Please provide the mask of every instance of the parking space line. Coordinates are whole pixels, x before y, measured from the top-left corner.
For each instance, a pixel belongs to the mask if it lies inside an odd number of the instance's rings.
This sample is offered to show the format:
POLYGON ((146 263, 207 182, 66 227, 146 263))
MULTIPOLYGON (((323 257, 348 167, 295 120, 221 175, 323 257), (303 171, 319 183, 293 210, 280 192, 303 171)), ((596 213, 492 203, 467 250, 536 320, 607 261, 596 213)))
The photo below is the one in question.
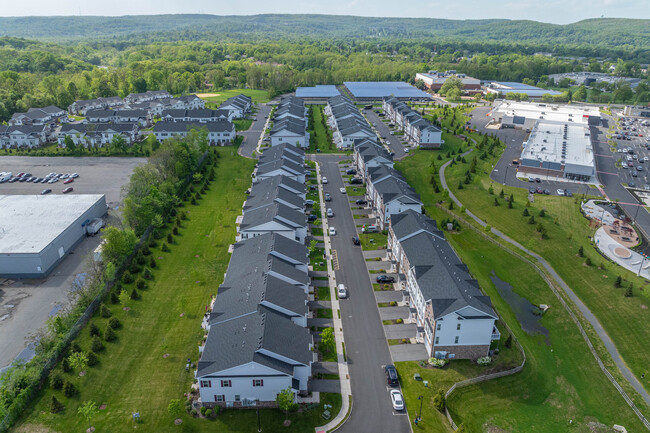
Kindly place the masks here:
POLYGON ((334 270, 339 270, 339 264, 337 252, 337 251, 333 249, 331 250, 332 254, 332 262, 334 270))

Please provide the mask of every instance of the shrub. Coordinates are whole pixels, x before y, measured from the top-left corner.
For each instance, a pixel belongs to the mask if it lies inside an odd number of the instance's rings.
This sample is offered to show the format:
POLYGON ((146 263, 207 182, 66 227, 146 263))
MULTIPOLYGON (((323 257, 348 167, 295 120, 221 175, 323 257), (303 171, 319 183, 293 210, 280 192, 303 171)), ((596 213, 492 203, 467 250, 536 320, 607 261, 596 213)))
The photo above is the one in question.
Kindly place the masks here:
POLYGON ((126 270, 123 275, 122 277, 122 281, 126 284, 132 283, 134 279, 133 275, 132 274, 129 270, 126 270))
POLYGON ((580 257, 584 257, 584 250, 582 246, 580 246, 578 250, 578 256, 580 257))
POLYGON ((153 276, 150 269, 149 268, 145 268, 143 272, 143 275, 144 279, 149 280, 150 280, 154 277, 153 276))
POLYGON ((201 196, 199 192, 197 192, 194 196, 195 199, 198 200, 202 197, 201 196))
MULTIPOLYGON (((132 261, 128 269, 128 271, 132 274, 136 274, 140 272, 141 267, 138 263, 137 259, 132 261)), ((129 283, 133 281, 133 276, 130 282, 129 280, 129 283)))
POLYGON ((477 359, 477 364, 482 366, 486 366, 490 364, 491 364, 492 359, 488 356, 486 356, 477 359))
POLYGON ((58 401, 58 399, 53 395, 51 400, 50 407, 50 411, 53 415, 62 411, 64 407, 62 403, 58 401))
POLYGON ((106 318, 108 318, 112 316, 112 314, 111 310, 105 305, 103 303, 100 309, 100 313, 101 317, 106 318))
POLYGON ((183 212, 179 215, 181 216, 181 220, 186 220, 188 219, 187 212, 183 212))
POLYGON ((510 334, 503 345, 507 348, 511 348, 512 346, 512 337, 510 334))
POLYGON ((396 301, 391 301, 390 304, 390 306, 395 306, 397 305, 396 301))
POLYGON ((98 362, 98 357, 94 351, 90 351, 87 355, 87 365, 90 367, 95 366, 98 362))
POLYGON ((104 346, 98 336, 94 336, 92 340, 91 347, 92 352, 96 353, 101 352, 104 348, 104 346))
POLYGON ((633 295, 633 287, 632 282, 629 287, 625 290, 624 296, 627 297, 632 297, 633 295))
POLYGON ((141 253, 139 253, 136 257, 136 261, 139 265, 143 265, 146 263, 146 259, 144 255, 141 253))
POLYGON ((441 359, 433 358, 429 358, 428 362, 429 364, 430 365, 436 368, 440 368, 444 367, 447 363, 448 362, 447 359, 441 359))
POLYGON ((62 388, 64 383, 64 381, 62 377, 59 373, 56 373, 52 375, 50 382, 52 389, 58 390, 62 388))
POLYGON ((528 209, 529 208, 524 208, 523 214, 521 215, 525 216, 529 216, 530 215, 528 209))
POLYGON ((117 336, 116 336, 115 332, 109 323, 109 327, 108 325, 104 334, 104 338, 107 342, 111 342, 115 340, 117 336))
POLYGON ((192 196, 191 203, 193 205, 197 205, 197 202, 195 198, 193 197, 192 196))
POLYGON ((78 391, 77 390, 75 386, 71 383, 72 382, 66 381, 63 386, 63 392, 66 397, 72 397, 76 395, 78 391))
POLYGON ((144 278, 140 276, 136 279, 136 287, 141 290, 147 289, 146 288, 146 282, 144 278))
POLYGON ((108 322, 109 327, 113 329, 118 329, 121 327, 121 323, 119 319, 116 317, 112 317, 108 322))
POLYGON ((179 234, 178 227, 173 227, 173 230, 172 231, 173 235, 177 236, 179 234))
POLYGON ((211 409, 207 409, 205 412, 205 416, 207 417, 211 417, 213 412, 211 409))
POLYGON ((535 221, 534 216, 531 216, 528 221, 528 224, 535 224, 535 221))
POLYGON ((168 243, 163 243, 161 249, 164 252, 169 252, 170 250, 167 244, 168 243))
POLYGON ((133 300, 137 300, 141 297, 140 296, 135 288, 131 290, 130 297, 133 300))
MULTIPOLYGON (((146 244, 144 244, 141 248, 141 250, 140 250, 143 256, 147 256, 151 254, 151 251, 148 245, 146 244)), ((142 262, 143 265, 146 262, 142 262)))
POLYGON ((545 210, 543 209, 541 209, 539 213, 539 217, 544 217, 545 215, 545 210))
POLYGON ((207 408, 203 406, 200 409, 200 411, 201 415, 205 415, 207 408))
POLYGON ((157 265, 156 260, 154 257, 151 257, 149 265, 151 269, 156 268, 157 265))
POLYGON ((117 304, 119 303, 119 299, 115 291, 112 291, 110 296, 110 300, 112 304, 117 304))
POLYGON ((591 260, 588 256, 584 262, 586 266, 591 266, 592 264, 591 260))
POLYGON ((616 279, 614 285, 616 286, 614 287, 620 288, 622 285, 622 278, 619 274, 616 279))
POLYGON ((161 230, 160 230, 157 228, 152 231, 154 239, 160 239, 164 237, 164 235, 161 230))
POLYGON ((396 318, 396 322, 397 324, 401 324, 403 323, 403 319, 402 318, 398 318, 397 320, 396 318))
POLYGON ((62 371, 66 373, 71 371, 72 369, 69 363, 67 356, 65 356, 62 360, 61 365, 62 367, 62 371))
POLYGON ((506 206, 510 209, 514 208, 513 207, 512 201, 508 201, 508 206, 506 206))
POLYGON ((445 395, 443 390, 439 390, 437 394, 435 396, 433 402, 434 407, 440 412, 444 412, 446 405, 446 400, 445 395))
POLYGON ((77 342, 72 343, 71 352, 75 353, 79 353, 83 351, 82 350, 80 346, 77 342))
POLYGON ((89 329, 89 333, 91 337, 98 336, 100 335, 100 331, 98 326, 93 322, 92 324, 91 322, 89 329))
POLYGON ((167 238, 167 243, 172 244, 174 240, 172 234, 170 233, 168 233, 167 238))
POLYGON ((500 204, 496 196, 494 199, 494 201, 493 205, 495 206, 499 206, 500 204))

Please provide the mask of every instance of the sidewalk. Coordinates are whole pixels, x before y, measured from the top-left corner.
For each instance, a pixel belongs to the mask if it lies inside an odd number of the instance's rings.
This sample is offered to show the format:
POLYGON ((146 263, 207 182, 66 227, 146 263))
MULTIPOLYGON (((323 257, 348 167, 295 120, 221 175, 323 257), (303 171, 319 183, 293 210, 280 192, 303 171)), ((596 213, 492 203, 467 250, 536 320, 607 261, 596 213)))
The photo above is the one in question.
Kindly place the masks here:
MULTIPOLYGON (((339 426, 343 424, 349 415, 350 409, 351 386, 350 382, 348 366, 343 353, 343 348, 344 338, 342 326, 342 322, 337 311, 339 308, 339 301, 337 297, 335 275, 332 265, 331 258, 332 255, 331 242, 328 232, 329 227, 327 218, 322 218, 325 248, 325 252, 328 258, 327 265, 328 282, 330 288, 331 306, 333 314, 333 327, 335 338, 338 368, 338 372, 340 381, 340 390, 342 398, 342 405, 339 413, 325 425, 315 428, 316 433, 326 432, 335 430, 339 426)), ((325 213, 325 204, 322 184, 320 182, 321 177, 320 170, 320 165, 316 165, 321 211, 323 216, 325 213)))

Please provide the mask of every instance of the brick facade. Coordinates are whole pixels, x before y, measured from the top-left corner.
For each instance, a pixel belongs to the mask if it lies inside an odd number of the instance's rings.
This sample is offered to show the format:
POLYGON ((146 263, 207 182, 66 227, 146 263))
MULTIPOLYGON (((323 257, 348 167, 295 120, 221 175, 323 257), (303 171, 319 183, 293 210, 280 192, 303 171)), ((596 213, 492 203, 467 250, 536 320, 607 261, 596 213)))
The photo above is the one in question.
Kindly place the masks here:
POLYGON ((447 352, 447 356, 450 354, 455 354, 455 359, 470 359, 475 360, 481 357, 487 356, 489 351, 490 345, 461 345, 457 346, 435 346, 433 353, 441 351, 447 352))

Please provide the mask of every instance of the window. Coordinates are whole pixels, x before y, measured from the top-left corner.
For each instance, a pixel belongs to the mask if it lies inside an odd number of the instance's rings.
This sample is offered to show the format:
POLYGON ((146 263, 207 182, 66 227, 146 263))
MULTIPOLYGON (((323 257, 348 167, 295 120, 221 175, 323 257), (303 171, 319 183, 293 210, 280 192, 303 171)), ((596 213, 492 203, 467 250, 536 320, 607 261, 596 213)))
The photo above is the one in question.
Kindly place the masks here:
POLYGON ((435 345, 439 344, 439 337, 436 337, 435 339, 435 343, 433 344, 437 344, 435 345))
POLYGON ((240 395, 235 395, 235 401, 238 402, 240 401, 240 395))
POLYGON ((221 380, 221 387, 231 387, 231 380, 221 380))
POLYGON ((259 387, 263 386, 263 380, 259 379, 254 379, 253 382, 253 386, 255 387, 259 387))
POLYGON ((438 323, 436 329, 438 331, 442 330, 441 329, 441 325, 442 324, 438 323))
POLYGON ((200 383, 200 387, 211 387, 211 381, 209 380, 201 380, 200 383))
POLYGON ((225 400, 225 396, 223 395, 216 395, 214 396, 215 398, 215 402, 224 402, 225 400))
POLYGON ((461 325, 459 322, 457 325, 457 330, 460 330, 461 329, 461 325))
POLYGON ((456 336, 455 339, 455 344, 458 344, 459 342, 459 336, 456 336))

